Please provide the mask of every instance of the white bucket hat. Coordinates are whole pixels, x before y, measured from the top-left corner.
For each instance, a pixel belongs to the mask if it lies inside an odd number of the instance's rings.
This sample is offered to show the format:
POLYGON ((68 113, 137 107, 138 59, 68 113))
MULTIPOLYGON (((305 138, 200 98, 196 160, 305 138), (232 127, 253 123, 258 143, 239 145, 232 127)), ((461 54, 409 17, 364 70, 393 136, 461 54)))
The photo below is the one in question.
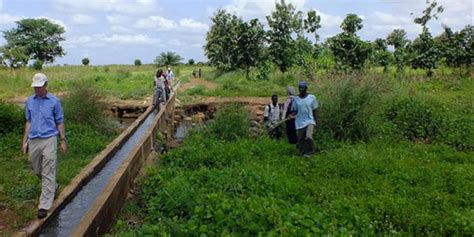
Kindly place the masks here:
POLYGON ((48 80, 47 76, 45 74, 41 73, 37 73, 33 76, 32 81, 31 87, 43 87, 48 80))

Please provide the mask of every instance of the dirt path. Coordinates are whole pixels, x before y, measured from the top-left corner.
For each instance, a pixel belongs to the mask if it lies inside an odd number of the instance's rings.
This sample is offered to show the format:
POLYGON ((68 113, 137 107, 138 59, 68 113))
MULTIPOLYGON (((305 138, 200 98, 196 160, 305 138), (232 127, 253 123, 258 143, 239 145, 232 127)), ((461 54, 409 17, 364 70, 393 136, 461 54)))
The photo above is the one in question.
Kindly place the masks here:
POLYGON ((180 89, 179 87, 178 92, 182 92, 188 89, 192 88, 196 86, 201 85, 205 86, 206 89, 211 90, 212 90, 218 87, 219 85, 216 83, 201 79, 202 78, 195 78, 189 77, 190 82, 185 83, 181 84, 180 89))

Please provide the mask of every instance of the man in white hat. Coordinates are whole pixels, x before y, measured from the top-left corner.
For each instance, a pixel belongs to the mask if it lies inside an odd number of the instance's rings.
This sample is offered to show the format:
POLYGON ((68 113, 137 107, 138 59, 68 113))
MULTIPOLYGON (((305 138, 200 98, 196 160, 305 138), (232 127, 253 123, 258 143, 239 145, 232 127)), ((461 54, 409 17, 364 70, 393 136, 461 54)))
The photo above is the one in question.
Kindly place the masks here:
POLYGON ((25 111, 26 120, 25 129, 22 145, 23 152, 29 154, 29 160, 35 173, 41 180, 42 189, 39 204, 37 217, 41 219, 47 216, 47 212, 52 206, 57 187, 56 179, 57 139, 58 134, 60 138, 60 145, 63 155, 66 155, 67 149, 67 143, 64 125, 64 117, 61 104, 58 98, 49 93, 46 88, 48 79, 46 75, 42 73, 36 73, 33 77, 32 87, 34 88, 35 94, 29 97, 26 102, 25 111))

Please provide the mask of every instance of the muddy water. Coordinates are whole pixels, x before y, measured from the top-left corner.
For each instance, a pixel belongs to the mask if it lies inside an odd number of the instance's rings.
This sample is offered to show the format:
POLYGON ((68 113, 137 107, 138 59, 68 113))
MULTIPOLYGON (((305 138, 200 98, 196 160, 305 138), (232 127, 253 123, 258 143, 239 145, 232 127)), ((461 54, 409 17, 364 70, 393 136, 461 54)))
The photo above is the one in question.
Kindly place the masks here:
POLYGON ((66 206, 60 212, 46 227, 39 236, 51 237, 58 236, 69 236, 76 226, 87 212, 94 202, 96 198, 100 195, 114 172, 142 138, 144 133, 152 124, 152 122, 157 112, 153 111, 145 120, 128 140, 115 154, 98 174, 88 182, 66 206))

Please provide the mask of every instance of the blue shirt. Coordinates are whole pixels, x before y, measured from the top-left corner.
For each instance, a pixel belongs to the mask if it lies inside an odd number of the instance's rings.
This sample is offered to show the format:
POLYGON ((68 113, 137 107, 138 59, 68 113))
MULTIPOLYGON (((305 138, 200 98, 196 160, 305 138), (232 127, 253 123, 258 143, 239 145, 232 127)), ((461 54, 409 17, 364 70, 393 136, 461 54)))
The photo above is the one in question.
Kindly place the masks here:
POLYGON ((47 93, 45 97, 41 98, 36 95, 31 96, 27 98, 25 109, 25 113, 26 119, 30 124, 30 128, 28 136, 29 139, 40 138, 48 138, 53 136, 57 136, 58 132, 57 125, 64 123, 64 117, 60 102, 58 98, 49 93, 47 93))
POLYGON ((316 124, 315 119, 313 115, 313 109, 314 111, 318 107, 318 103, 315 96, 311 94, 309 94, 304 98, 302 98, 298 96, 295 96, 290 110, 297 113, 295 121, 295 125, 296 129, 300 129, 305 127, 311 124, 315 125, 316 124))

